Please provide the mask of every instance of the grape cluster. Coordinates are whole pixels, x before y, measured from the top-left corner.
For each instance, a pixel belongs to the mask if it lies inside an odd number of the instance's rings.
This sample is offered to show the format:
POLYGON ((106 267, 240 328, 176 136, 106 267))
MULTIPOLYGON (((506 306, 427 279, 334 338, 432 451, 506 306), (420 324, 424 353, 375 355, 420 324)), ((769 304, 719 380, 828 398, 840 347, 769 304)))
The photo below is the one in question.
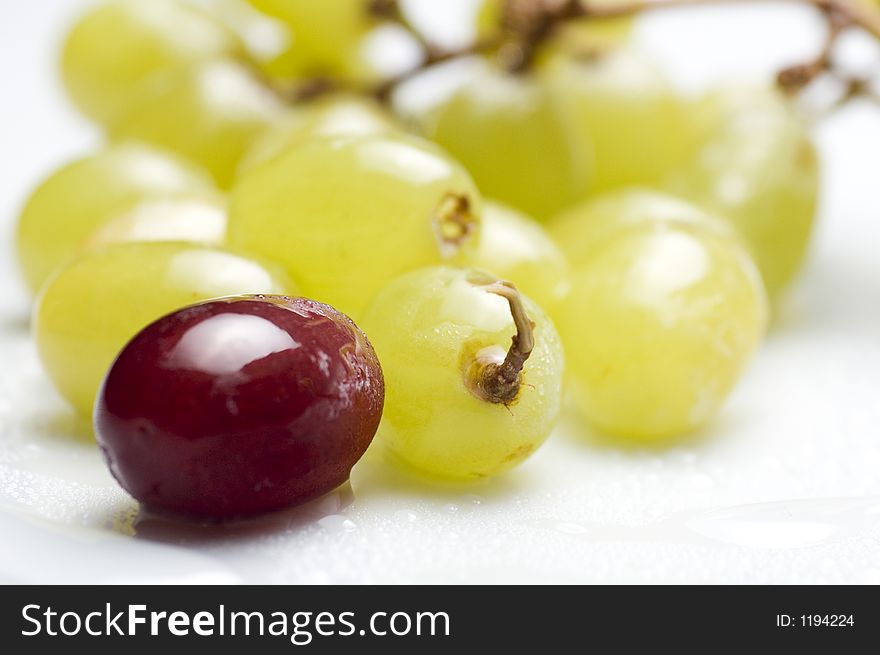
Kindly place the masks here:
MULTIPOLYGON (((514 48, 503 37, 530 25, 526 2, 484 1, 473 32, 490 43, 441 99, 415 111, 398 100, 413 73, 389 82, 368 62, 364 45, 386 21, 415 30, 398 4, 363 0, 103 0, 72 28, 62 52, 62 78, 73 102, 107 131, 103 149, 55 172, 34 192, 21 214, 17 236, 22 275, 35 295, 34 336, 45 369, 60 393, 82 413, 95 416, 96 437, 115 477, 133 495, 153 510, 215 520, 248 516, 301 502, 342 483, 374 437, 400 462, 428 475, 467 480, 496 475, 521 463, 551 434, 564 404, 593 429, 635 443, 664 443, 705 426, 716 414, 762 340, 770 310, 803 261, 817 203, 818 162, 806 127, 787 97, 772 88, 721 89, 699 99, 682 97, 629 41, 630 20, 569 22, 532 49, 514 48)), ((428 62, 442 60, 423 36, 412 33, 428 62)))

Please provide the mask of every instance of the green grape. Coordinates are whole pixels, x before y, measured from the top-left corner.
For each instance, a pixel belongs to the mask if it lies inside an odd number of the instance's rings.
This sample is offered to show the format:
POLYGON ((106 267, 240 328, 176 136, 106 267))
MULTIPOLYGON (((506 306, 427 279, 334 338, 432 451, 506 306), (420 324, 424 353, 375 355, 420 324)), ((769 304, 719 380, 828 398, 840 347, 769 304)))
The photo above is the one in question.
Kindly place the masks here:
POLYGON ((392 281, 374 300, 361 322, 382 363, 386 386, 386 404, 378 436, 398 458, 421 470, 444 478, 471 479, 499 474, 519 464, 540 446, 553 429, 560 408, 563 367, 563 351, 552 322, 538 307, 514 291, 508 300, 496 294, 512 291, 484 273, 444 267, 434 267, 411 272, 392 281), (509 348, 514 351, 517 364, 508 382, 499 382, 498 368, 509 348), (534 321, 532 351, 522 364, 520 351, 526 343, 529 320, 534 321), (519 345, 511 345, 513 335, 520 333, 519 345))
POLYGON ((364 39, 376 23, 369 11, 369 2, 364 0, 334 0, 330 1, 300 0, 249 0, 257 9, 286 23, 293 31, 293 46, 273 64, 270 72, 281 77, 313 77, 318 76, 341 77, 360 77, 368 69, 359 53, 364 39))
POLYGON ((530 78, 512 76, 484 65, 457 93, 433 110, 432 115, 426 118, 424 127, 428 136, 448 150, 469 169, 482 192, 541 220, 545 219, 582 197, 587 185, 591 152, 574 147, 556 107, 540 83, 530 78))
POLYGON ((100 4, 78 22, 67 38, 62 55, 62 74, 69 94, 82 111, 91 117, 103 122, 111 121, 119 112, 129 106, 133 92, 156 72, 185 68, 195 64, 226 56, 238 56, 241 52, 241 44, 234 34, 207 13, 178 0, 110 0, 100 4))
POLYGON ((802 264, 809 242, 817 207, 819 183, 819 164, 817 154, 804 122, 787 99, 774 89, 745 88, 720 91, 710 95, 699 104, 694 118, 700 132, 701 147, 692 161, 670 176, 669 188, 731 221, 744 237, 762 273, 768 291, 773 298, 793 279, 802 264))
POLYGON ((202 166, 211 173, 219 185, 225 188, 232 184, 240 160, 252 143, 282 112, 283 104, 280 98, 257 80, 246 67, 231 61, 215 61, 204 65, 155 76, 140 88, 135 104, 110 126, 109 133, 115 139, 134 139, 164 147, 179 153, 202 166))
POLYGON ((698 210, 683 204, 681 220, 673 218, 674 201, 660 202, 654 216, 649 195, 629 192, 574 210, 565 217, 561 242, 573 260, 572 290, 555 315, 567 354, 572 402, 599 431, 640 442, 656 443, 688 433, 711 420, 741 375, 764 334, 767 318, 767 300, 757 268, 735 236, 710 219, 704 226, 697 220, 698 210), (580 210, 583 236, 576 241, 575 228, 580 210), (615 203, 621 209, 618 227, 612 228, 615 203))
POLYGON ((34 319, 34 334, 39 354, 45 369, 60 393, 84 416, 90 415, 95 397, 104 375, 121 349, 139 330, 166 314, 190 304, 212 298, 249 293, 293 293, 295 289, 283 276, 255 261, 224 251, 190 244, 172 243, 128 243, 110 246, 85 255, 60 272, 44 289, 37 303, 34 319))
POLYGON ((20 217, 17 230, 17 248, 21 270, 30 289, 35 293, 53 272, 78 252, 87 238, 105 222, 146 200, 154 198, 213 197, 216 192, 209 178, 201 171, 175 157, 141 145, 123 144, 107 148, 96 154, 67 165, 48 178, 30 197, 20 217))
POLYGON ((244 172, 312 139, 324 137, 345 136, 363 136, 393 133, 398 129, 390 115, 376 103, 362 98, 343 96, 316 100, 306 105, 291 108, 256 140, 241 163, 240 170, 244 172))
POLYGON ((470 267, 486 271, 500 278, 514 282, 520 290, 550 313, 565 296, 568 290, 568 266, 565 256, 539 223, 516 211, 498 203, 484 202, 481 239, 476 251, 466 259, 466 264, 470 267))
POLYGON ((467 172, 437 147, 417 138, 401 135, 315 139, 276 158, 244 175, 230 196, 229 239, 237 247, 283 264, 309 297, 328 303, 356 319, 370 300, 391 279, 414 268, 456 260, 477 241, 481 207, 480 196, 467 172))
POLYGON ((226 215, 225 200, 202 198, 195 199, 172 199, 147 200, 104 224, 85 241, 85 249, 90 250, 118 243, 137 242, 186 242, 212 246, 224 245, 226 234, 226 215))
POLYGON ((629 49, 617 49, 591 59, 555 57, 547 63, 544 72, 556 103, 565 119, 576 143, 583 149, 592 147, 595 159, 589 191, 596 193, 622 186, 637 185, 656 185, 663 181, 668 170, 684 163, 694 150, 685 105, 654 64, 644 55, 629 49))

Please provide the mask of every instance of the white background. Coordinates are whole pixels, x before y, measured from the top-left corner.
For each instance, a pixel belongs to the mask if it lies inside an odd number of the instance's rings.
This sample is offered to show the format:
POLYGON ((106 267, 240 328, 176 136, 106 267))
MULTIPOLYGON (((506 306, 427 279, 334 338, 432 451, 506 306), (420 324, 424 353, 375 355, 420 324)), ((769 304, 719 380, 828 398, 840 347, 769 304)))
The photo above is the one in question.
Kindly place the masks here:
MULTIPOLYGON (((809 264, 755 363, 718 421, 697 440, 662 451, 628 450, 602 443, 566 424, 528 464, 501 480, 468 487, 428 485, 393 472, 371 455, 356 468, 351 487, 300 509, 236 527, 179 526, 144 517, 108 475, 92 444, 76 438, 83 430, 43 378, 27 335, 27 302, 17 280, 11 245, 14 219, 29 190, 53 167, 94 147, 101 136, 67 106, 55 77, 56 50, 65 26, 84 4, 77 0, 35 0, 0 4, 0 458, 0 581, 15 582, 752 582, 787 583, 880 582, 880 166, 880 109, 856 105, 820 125, 816 132, 824 160, 823 214, 809 264)), ((809 12, 775 6, 665 13, 643 21, 638 36, 687 91, 733 77, 753 77, 807 57, 819 42, 819 23, 809 12)))

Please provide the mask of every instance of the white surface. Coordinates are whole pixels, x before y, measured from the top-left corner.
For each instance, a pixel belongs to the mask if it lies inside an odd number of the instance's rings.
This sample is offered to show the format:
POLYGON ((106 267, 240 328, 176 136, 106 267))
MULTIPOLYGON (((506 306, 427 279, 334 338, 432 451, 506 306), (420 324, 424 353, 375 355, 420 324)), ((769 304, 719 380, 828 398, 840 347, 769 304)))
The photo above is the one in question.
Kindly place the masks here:
MULTIPOLYGON (((82 4, 76 0, 42 0, 38 2, 4 2, 0 8, 0 76, 4 81, 4 102, 0 104, 0 229, 0 535, 0 579, 9 582, 748 582, 791 583, 880 582, 880 242, 880 111, 855 106, 824 125, 819 133, 826 171, 823 219, 808 268, 764 349, 721 417, 701 439, 667 451, 629 451, 597 443, 567 425, 530 462, 502 480, 471 487, 433 487, 400 476, 370 457, 356 468, 351 488, 295 511, 233 528, 182 527, 138 517, 136 505, 113 483, 93 446, 74 437, 81 429, 42 375, 26 332, 26 305, 15 275, 8 234, 20 203, 41 174, 92 145, 97 136, 65 106, 53 74, 54 48, 66 18, 82 4)), ((719 76, 764 71, 806 55, 817 38, 815 20, 793 9, 753 9, 674 13, 649 19, 640 34, 686 89, 698 88, 719 76)))

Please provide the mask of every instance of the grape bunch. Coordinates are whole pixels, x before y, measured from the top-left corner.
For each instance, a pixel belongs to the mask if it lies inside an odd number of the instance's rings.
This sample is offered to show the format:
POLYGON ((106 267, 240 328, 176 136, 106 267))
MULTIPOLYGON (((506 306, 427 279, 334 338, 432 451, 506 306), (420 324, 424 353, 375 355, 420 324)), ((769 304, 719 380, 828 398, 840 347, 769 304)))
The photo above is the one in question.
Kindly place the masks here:
POLYGON ((61 76, 73 104, 105 128, 105 146, 49 176, 33 193, 19 217, 17 243, 22 275, 34 295, 33 337, 48 377, 78 412, 93 417, 97 442, 119 484, 151 510, 201 519, 238 519, 300 503, 340 485, 374 439, 401 465, 430 476, 470 481, 500 474, 525 461, 552 433, 563 410, 589 430, 635 444, 669 444, 711 423, 758 349, 773 312, 804 260, 816 211, 820 165, 807 127, 790 94, 771 86, 719 88, 698 99, 681 95, 630 38, 632 18, 614 12, 624 2, 601 0, 588 12, 576 1, 483 0, 471 29, 477 41, 459 51, 430 41, 408 12, 430 3, 363 0, 102 0, 71 29, 62 52, 61 76), (389 78, 365 51, 390 26, 422 52, 410 68, 389 78), (429 102, 407 103, 452 59, 463 59, 429 102))

